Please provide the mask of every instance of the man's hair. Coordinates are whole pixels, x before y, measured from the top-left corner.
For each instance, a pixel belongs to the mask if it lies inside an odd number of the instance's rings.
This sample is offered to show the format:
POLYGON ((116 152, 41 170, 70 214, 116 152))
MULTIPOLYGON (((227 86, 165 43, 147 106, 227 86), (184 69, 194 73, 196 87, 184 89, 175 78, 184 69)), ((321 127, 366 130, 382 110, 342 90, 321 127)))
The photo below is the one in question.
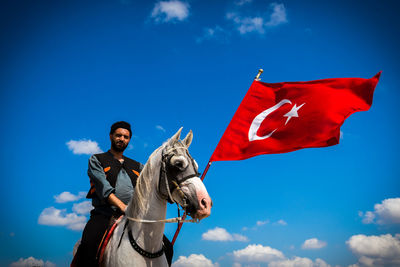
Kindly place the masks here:
POLYGON ((132 133, 130 124, 127 122, 123 121, 119 121, 115 123, 111 126, 110 133, 110 135, 114 133, 118 128, 122 128, 128 130, 130 134, 130 137, 132 137, 132 133))

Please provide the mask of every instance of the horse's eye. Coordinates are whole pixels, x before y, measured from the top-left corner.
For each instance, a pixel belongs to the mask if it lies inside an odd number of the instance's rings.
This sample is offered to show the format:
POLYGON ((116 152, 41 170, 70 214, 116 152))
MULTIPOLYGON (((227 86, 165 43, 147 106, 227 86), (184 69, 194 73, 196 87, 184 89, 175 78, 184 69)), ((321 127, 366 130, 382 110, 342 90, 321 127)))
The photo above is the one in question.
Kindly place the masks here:
POLYGON ((185 164, 181 161, 177 161, 175 164, 176 167, 180 169, 184 168, 183 167, 183 164, 185 164))
POLYGON ((179 155, 181 156, 173 156, 170 161, 171 166, 172 166, 177 169, 181 171, 182 171, 187 168, 188 164, 187 158, 186 160, 184 157, 184 156, 179 155))
POLYGON ((183 160, 178 160, 174 163, 174 167, 180 170, 180 171, 184 171, 186 169, 188 164, 183 160))

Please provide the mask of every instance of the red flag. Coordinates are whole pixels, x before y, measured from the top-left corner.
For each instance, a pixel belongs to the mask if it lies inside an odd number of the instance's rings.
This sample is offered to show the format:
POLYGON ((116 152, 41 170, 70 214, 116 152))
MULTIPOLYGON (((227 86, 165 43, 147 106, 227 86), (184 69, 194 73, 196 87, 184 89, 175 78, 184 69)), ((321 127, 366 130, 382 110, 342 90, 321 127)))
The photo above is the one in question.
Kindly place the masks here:
POLYGON ((254 81, 232 119, 209 161, 240 160, 263 154, 284 153, 304 148, 332 146, 339 143, 340 133, 340 127, 346 118, 355 112, 368 110, 372 104, 373 94, 381 73, 381 71, 371 79, 353 78, 343 78, 327 79, 305 82, 266 83, 254 81))

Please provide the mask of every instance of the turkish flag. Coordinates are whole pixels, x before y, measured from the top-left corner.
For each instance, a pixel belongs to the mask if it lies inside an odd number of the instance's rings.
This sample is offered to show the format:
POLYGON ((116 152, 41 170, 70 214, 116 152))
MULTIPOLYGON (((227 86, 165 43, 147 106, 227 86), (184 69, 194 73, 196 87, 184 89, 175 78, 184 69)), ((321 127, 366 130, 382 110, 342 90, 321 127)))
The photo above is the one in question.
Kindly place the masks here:
POLYGON ((236 160, 241 160, 262 154, 284 153, 304 148, 332 146, 339 143, 340 133, 340 127, 346 118, 355 112, 368 110, 372 104, 373 94, 381 73, 380 72, 370 79, 356 78, 339 78, 302 82, 262 83, 264 82, 254 81, 241 103, 211 157, 209 161, 236 160))

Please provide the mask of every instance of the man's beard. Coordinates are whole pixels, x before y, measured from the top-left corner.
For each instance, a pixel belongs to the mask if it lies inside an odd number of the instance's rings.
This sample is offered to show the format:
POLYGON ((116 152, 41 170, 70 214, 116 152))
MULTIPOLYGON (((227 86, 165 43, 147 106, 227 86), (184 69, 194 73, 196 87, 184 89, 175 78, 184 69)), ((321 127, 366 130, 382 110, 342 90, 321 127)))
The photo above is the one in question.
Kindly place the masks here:
POLYGON ((129 145, 122 142, 118 142, 118 143, 114 141, 113 142, 112 140, 111 145, 114 151, 121 152, 123 152, 127 147, 129 145))

